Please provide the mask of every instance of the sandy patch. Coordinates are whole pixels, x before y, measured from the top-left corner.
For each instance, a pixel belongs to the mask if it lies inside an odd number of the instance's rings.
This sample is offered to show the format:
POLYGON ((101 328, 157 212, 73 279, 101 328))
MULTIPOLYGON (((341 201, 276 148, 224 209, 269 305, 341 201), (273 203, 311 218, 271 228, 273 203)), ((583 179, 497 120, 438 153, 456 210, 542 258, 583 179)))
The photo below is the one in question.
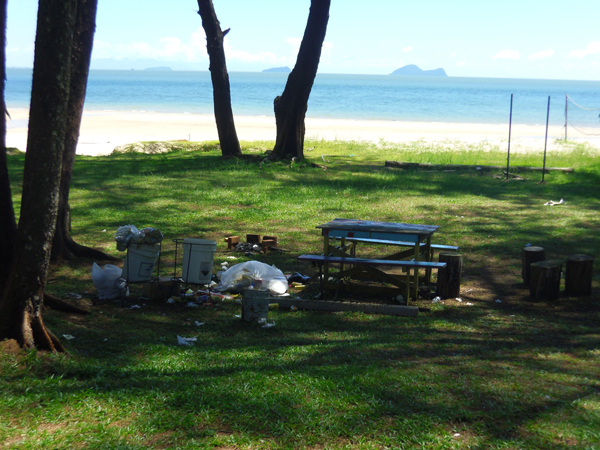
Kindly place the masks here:
MULTIPOLYGON (((142 141, 187 140, 196 141, 218 140, 218 135, 213 115, 122 111, 84 111, 77 154, 92 156, 110 154, 116 146, 142 141)), ((383 141, 395 143, 420 141, 476 144, 482 142, 492 145, 508 146, 508 124, 486 124, 332 119, 307 118, 306 123, 306 138, 312 139, 364 141, 377 143, 383 141)), ((252 141, 260 140, 275 141, 276 133, 274 117, 258 116, 236 116, 235 121, 239 140, 252 141)), ((545 125, 541 126, 513 124, 511 135, 511 151, 544 150, 545 125)), ((8 122, 7 146, 25 150, 27 139, 28 110, 24 108, 9 109, 12 119, 8 122)), ((561 147, 554 141, 564 138, 564 127, 558 126, 549 128, 548 151, 561 147)), ((600 137, 583 135, 573 130, 568 137, 570 141, 587 142, 600 150, 600 137)))

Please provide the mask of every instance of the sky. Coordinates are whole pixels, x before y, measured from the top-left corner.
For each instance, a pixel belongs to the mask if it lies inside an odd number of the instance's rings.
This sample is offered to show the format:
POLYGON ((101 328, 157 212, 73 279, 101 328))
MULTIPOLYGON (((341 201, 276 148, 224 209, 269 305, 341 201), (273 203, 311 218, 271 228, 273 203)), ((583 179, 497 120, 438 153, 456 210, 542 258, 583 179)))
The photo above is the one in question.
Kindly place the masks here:
MULTIPOLYGON (((415 64, 425 70, 443 68, 449 76, 575 80, 600 80, 600 0, 594 0, 418 0, 331 0, 330 16, 319 68, 319 73, 372 74, 387 74, 407 64, 415 64)), ((99 0, 92 69, 140 70, 151 67, 168 66, 175 70, 208 70, 206 43, 196 0, 99 0)), ((232 28, 225 38, 228 71, 258 72, 268 68, 294 65, 308 16, 311 0, 212 0, 222 29, 232 28)), ((37 15, 37 0, 8 0, 7 67, 32 67, 37 15)))

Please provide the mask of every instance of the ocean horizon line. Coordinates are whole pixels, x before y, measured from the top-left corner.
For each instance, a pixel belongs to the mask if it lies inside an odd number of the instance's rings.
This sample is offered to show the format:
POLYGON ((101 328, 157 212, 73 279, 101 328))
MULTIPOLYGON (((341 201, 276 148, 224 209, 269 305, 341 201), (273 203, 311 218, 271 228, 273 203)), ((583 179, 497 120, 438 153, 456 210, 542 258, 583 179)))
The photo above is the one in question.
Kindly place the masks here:
MULTIPOLYGON (((441 76, 398 75, 389 74, 363 73, 317 72, 317 76, 321 75, 344 76, 386 77, 405 79, 421 79, 434 80, 457 79, 474 80, 478 79, 489 80, 537 81, 576 82, 581 82, 600 83, 600 78, 596 80, 572 78, 536 78, 514 77, 467 76, 457 76, 453 75, 441 76)), ((127 72, 162 74, 166 74, 174 72, 179 73, 199 73, 208 74, 211 72, 207 69, 177 69, 163 70, 135 69, 112 69, 90 68, 90 71, 97 72, 127 72)), ((288 77, 289 73, 253 71, 228 70, 228 74, 264 74, 265 76, 280 77, 288 77)), ((6 70, 24 70, 33 71, 32 67, 7 67, 6 70)))

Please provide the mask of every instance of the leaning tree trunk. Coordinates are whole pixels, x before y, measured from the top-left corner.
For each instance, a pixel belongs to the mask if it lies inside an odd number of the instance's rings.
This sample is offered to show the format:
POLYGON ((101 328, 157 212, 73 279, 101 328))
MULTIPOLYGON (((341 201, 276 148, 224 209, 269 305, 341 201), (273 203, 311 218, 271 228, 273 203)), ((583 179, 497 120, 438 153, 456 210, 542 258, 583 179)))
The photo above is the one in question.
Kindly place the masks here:
POLYGON ((276 143, 271 158, 278 159, 303 158, 303 151, 305 131, 305 117, 310 94, 318 68, 322 47, 326 32, 329 16, 330 0, 312 0, 307 24, 300 48, 295 66, 288 78, 283 94, 274 99, 274 109, 276 121, 276 143))
POLYGON ((212 0, 198 0, 199 12, 205 32, 207 41, 207 51, 209 56, 211 77, 213 88, 215 118, 223 157, 242 156, 240 146, 235 127, 231 104, 230 87, 223 44, 223 39, 229 30, 222 31, 213 6, 212 0))
POLYGON ((69 101, 67 111, 67 123, 64 144, 64 148, 56 230, 53 241, 51 256, 53 260, 70 259, 74 256, 92 258, 99 260, 114 260, 118 259, 101 251, 81 245, 75 242, 71 235, 71 219, 69 199, 69 195, 85 98, 96 22, 97 0, 78 0, 71 58, 71 71, 69 101))
POLYGON ((16 339, 22 347, 56 351, 65 351, 60 342, 45 326, 42 316, 43 293, 49 263, 51 246, 55 229, 66 124, 70 74, 70 61, 76 0, 39 0, 27 147, 16 252, 8 285, 0 301, 0 339, 16 339))
POLYGON ((0 0, 0 106, 1 110, 0 131, 0 298, 7 281, 9 269, 13 256, 17 229, 13 206, 7 163, 6 140, 5 90, 6 68, 6 24, 7 0, 0 0))

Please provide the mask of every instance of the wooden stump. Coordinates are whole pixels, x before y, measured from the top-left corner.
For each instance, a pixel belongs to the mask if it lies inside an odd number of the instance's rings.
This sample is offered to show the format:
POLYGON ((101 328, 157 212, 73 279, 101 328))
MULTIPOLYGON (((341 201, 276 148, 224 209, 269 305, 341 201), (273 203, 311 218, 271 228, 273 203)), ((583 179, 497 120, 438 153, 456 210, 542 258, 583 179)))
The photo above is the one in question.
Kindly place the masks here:
POLYGON ((577 254, 569 256, 566 263, 565 278, 565 290, 568 295, 577 296, 587 296, 591 295, 593 264, 594 256, 582 254, 577 254))
POLYGON ((530 295, 533 300, 553 300, 558 299, 560 292, 560 284, 562 268, 562 260, 546 260, 530 264, 530 295))
POLYGON ((544 248, 536 246, 531 246, 529 247, 524 247, 522 251, 522 274, 523 282, 527 287, 530 283, 530 264, 545 260, 545 252, 544 248))
POLYGON ((446 267, 439 270, 436 291, 436 295, 440 296, 443 299, 455 297, 458 297, 460 292, 462 264, 462 254, 453 252, 441 252, 439 255, 439 262, 446 262, 446 267))

